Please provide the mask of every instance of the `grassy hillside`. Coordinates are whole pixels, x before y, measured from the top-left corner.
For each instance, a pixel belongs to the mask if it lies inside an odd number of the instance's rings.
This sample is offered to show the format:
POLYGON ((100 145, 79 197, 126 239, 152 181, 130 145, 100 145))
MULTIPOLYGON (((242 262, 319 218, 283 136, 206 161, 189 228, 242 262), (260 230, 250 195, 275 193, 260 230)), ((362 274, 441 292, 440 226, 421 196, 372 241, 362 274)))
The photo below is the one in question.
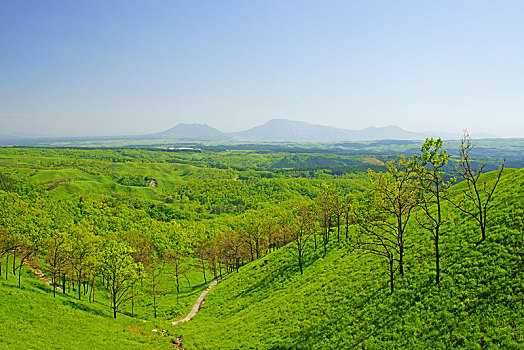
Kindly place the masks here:
POLYGON ((402 279, 397 276, 395 293, 388 295, 386 261, 343 244, 333 244, 325 257, 312 251, 307 255, 304 275, 300 275, 291 249, 283 248, 240 269, 240 273, 232 273, 210 293, 200 313, 189 323, 176 326, 177 333, 183 334, 185 346, 189 349, 295 349, 386 348, 493 348, 524 349, 524 170, 508 170, 503 177, 491 210, 487 239, 479 244, 480 234, 471 221, 460 216, 450 206, 446 207, 451 216, 444 229, 441 244, 442 281, 438 287, 434 283, 431 236, 413 228, 410 232, 406 276, 402 279))
POLYGON ((72 296, 59 294, 53 299, 52 288, 27 273, 22 276, 22 288, 18 289, 18 278, 12 275, 7 282, 2 275, 3 280, 0 284, 0 339, 0 349, 154 349, 168 349, 172 348, 169 335, 163 337, 158 333, 150 332, 154 328, 164 327, 161 322, 143 322, 123 315, 114 320, 106 305, 75 300, 72 296))

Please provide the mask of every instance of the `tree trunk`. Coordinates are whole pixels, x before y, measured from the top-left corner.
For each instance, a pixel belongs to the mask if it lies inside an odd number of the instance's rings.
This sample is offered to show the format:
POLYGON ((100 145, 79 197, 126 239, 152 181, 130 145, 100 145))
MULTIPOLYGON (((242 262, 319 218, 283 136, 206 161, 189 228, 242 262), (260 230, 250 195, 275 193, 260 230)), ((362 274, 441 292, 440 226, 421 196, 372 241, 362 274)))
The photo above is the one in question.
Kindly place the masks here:
POLYGON ((66 294, 66 276, 65 271, 62 275, 62 282, 63 294, 66 294))
POLYGON ((116 320, 117 308, 117 304, 116 306, 117 300, 117 293, 115 283, 116 277, 114 272, 113 271, 113 275, 112 290, 111 288, 112 293, 112 297, 113 309, 114 317, 116 320))
POLYGON ((346 243, 350 242, 349 241, 348 232, 349 234, 349 219, 350 218, 346 217, 346 221, 345 232, 346 243))
POLYGON ((19 277, 18 282, 18 287, 21 288, 21 273, 24 262, 28 259, 30 255, 26 255, 28 256, 23 257, 20 262, 19 269, 18 267, 19 272, 18 273, 19 277))
POLYGON ((337 242, 340 242, 340 215, 338 215, 337 218, 337 242))
POLYGON ((435 280, 437 285, 439 284, 440 280, 440 266, 439 259, 440 261, 439 252, 439 229, 437 226, 436 230, 435 239, 435 254, 436 272, 436 276, 435 280))
POLYGON ((202 267, 203 274, 205 283, 207 283, 206 275, 205 270, 205 266, 204 261, 205 260, 201 259, 202 267))
POLYGON ((132 304, 131 317, 134 317, 134 285, 132 288, 131 303, 132 304))
POLYGON ((399 255, 399 271, 401 276, 404 276, 404 263, 403 259, 404 253, 404 247, 403 232, 404 234, 402 227, 402 216, 400 216, 399 215, 397 224, 398 226, 398 235, 399 255))
POLYGON ((92 301, 93 303, 95 300, 95 280, 96 276, 93 276, 91 289, 92 301))
MULTIPOLYGON (((156 298, 156 294, 155 275, 154 264, 152 267, 152 284, 153 300, 154 314, 154 318, 158 317, 157 316, 156 298)), ((177 266, 175 263, 175 267, 177 266)), ((178 299, 178 294, 177 297, 178 299)))
POLYGON ((390 257, 389 259, 390 281, 390 294, 393 294, 394 290, 394 272, 393 265, 394 261, 392 257, 390 257))
POLYGON ((404 266, 403 261, 404 249, 403 244, 402 242, 399 246, 399 271, 401 276, 404 276, 404 266))
POLYGON ((302 259, 302 253, 300 249, 298 252, 298 262, 301 275, 303 274, 302 259))
POLYGON ((81 300, 81 272, 79 272, 78 275, 78 299, 81 300))

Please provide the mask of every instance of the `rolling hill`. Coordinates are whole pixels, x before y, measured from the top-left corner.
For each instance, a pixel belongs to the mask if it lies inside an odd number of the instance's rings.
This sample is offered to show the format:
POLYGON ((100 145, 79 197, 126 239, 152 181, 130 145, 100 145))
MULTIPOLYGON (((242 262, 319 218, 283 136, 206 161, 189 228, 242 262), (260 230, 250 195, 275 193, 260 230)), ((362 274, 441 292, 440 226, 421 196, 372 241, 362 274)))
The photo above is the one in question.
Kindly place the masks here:
MULTIPOLYGON (((388 292, 386 270, 382 258, 364 253, 350 245, 333 243, 325 256, 311 249, 306 258, 306 267, 303 275, 299 274, 296 258, 289 247, 283 248, 245 266, 237 273, 232 273, 210 293, 200 313, 189 323, 180 325, 177 331, 184 336, 184 344, 190 349, 356 349, 500 348, 517 349, 524 345, 524 292, 522 203, 524 199, 524 170, 508 170, 504 176, 491 213, 488 238, 480 244, 475 226, 455 213, 451 215, 441 242, 443 255, 443 278, 440 285, 435 285, 431 261, 431 237, 411 231, 407 276, 397 279, 397 289, 391 296, 388 292)), ((456 191, 463 185, 455 185, 456 191)))

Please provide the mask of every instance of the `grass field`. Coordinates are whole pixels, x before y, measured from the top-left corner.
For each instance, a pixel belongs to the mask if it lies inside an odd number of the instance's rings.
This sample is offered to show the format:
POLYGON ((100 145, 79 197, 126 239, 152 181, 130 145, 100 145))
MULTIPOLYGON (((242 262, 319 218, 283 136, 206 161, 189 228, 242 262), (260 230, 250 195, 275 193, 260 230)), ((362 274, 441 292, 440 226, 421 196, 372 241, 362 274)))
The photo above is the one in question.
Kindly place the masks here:
POLYGON ((85 301, 79 301, 69 295, 58 294, 53 298, 52 288, 27 273, 22 276, 22 289, 18 288, 17 276, 10 276, 9 280, 0 282, 0 291, 2 295, 0 302, 0 348, 5 349, 152 349, 172 349, 170 337, 166 336, 162 337, 160 333, 151 332, 152 328, 168 329, 162 322, 143 322, 138 319, 121 315, 115 320, 106 306, 99 303, 89 303, 85 301))
POLYGON ((233 273, 211 291, 201 312, 189 323, 177 326, 189 349, 283 349, 422 348, 494 348, 517 349, 524 347, 524 308, 523 231, 524 171, 509 170, 503 178, 492 210, 488 239, 479 245, 479 234, 472 223, 454 213, 448 223, 441 242, 443 275, 441 285, 435 285, 432 257, 432 243, 429 237, 413 231, 408 243, 413 247, 407 254, 407 272, 404 278, 397 277, 395 294, 389 295, 387 281, 387 270, 379 257, 362 253, 347 246, 334 244, 325 257, 318 253, 308 253, 304 275, 299 274, 296 259, 288 248, 283 248, 242 268, 239 273, 233 273))

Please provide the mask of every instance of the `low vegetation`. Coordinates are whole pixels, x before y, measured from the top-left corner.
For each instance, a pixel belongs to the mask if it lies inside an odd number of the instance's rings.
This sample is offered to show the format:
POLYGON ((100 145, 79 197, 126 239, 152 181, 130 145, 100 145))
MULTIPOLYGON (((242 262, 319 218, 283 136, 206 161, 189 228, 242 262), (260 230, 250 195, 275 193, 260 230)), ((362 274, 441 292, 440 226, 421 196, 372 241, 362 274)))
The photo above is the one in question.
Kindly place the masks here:
MULTIPOLYGON (((105 319, 88 325, 61 322, 54 330, 71 332, 72 327, 113 327, 111 331, 136 334, 120 347, 160 348, 170 342, 197 349, 274 348, 395 348, 518 347, 523 345, 522 308, 524 286, 522 280, 522 212, 524 173, 506 168, 503 160, 496 169, 497 160, 474 159, 471 140, 466 133, 455 158, 444 149, 442 141, 429 139, 412 155, 377 156, 245 151, 193 152, 129 149, 2 149, 0 195, 0 271, 2 288, 12 292, 8 304, 28 305, 25 310, 52 304, 105 319), (190 322, 171 327, 168 322, 183 318, 212 279, 228 274, 209 295, 200 313, 190 322), (41 269, 50 280, 49 285, 30 277, 29 270, 41 269)), ((49 320, 52 310, 42 313, 42 329, 53 326, 49 320)), ((34 337, 17 338, 19 347, 28 346, 34 337)), ((63 338, 70 344, 85 348, 83 343, 63 338)), ((97 337, 102 345, 106 336, 97 337)))

